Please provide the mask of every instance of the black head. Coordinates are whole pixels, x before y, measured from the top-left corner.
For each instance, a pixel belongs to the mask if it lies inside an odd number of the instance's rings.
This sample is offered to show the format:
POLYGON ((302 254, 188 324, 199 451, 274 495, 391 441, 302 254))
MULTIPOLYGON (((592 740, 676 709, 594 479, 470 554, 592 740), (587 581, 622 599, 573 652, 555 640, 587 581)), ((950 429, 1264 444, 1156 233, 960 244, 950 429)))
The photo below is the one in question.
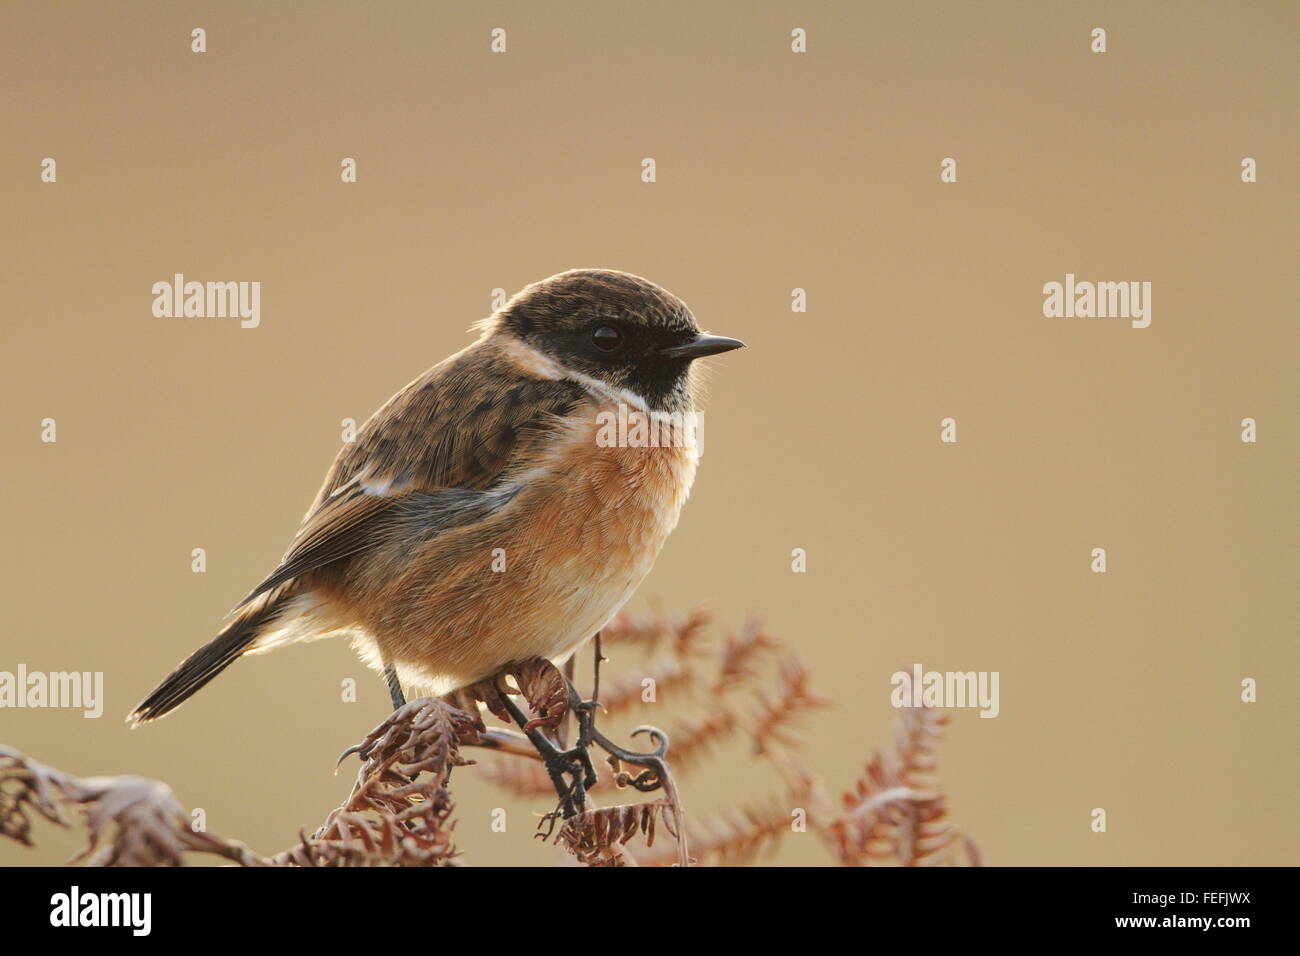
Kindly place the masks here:
POLYGON ((566 368, 642 396, 651 408, 676 409, 689 405, 688 382, 690 363, 696 358, 742 347, 738 340, 702 334, 691 312, 680 299, 649 281, 627 273, 608 270, 570 270, 528 286, 509 301, 497 318, 497 329, 514 335, 566 368))

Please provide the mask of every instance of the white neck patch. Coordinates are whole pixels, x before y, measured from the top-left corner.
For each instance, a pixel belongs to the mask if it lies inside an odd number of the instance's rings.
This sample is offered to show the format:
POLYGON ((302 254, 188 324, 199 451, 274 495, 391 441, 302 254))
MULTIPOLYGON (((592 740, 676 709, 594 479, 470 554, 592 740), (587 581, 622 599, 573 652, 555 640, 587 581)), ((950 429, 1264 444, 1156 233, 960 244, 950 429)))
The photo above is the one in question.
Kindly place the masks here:
POLYGON ((501 339, 503 352, 507 358, 522 370, 531 375, 553 381, 569 381, 581 385, 597 397, 617 404, 621 403, 648 412, 648 404, 644 398, 629 390, 613 386, 589 375, 569 368, 512 335, 503 335, 501 339))

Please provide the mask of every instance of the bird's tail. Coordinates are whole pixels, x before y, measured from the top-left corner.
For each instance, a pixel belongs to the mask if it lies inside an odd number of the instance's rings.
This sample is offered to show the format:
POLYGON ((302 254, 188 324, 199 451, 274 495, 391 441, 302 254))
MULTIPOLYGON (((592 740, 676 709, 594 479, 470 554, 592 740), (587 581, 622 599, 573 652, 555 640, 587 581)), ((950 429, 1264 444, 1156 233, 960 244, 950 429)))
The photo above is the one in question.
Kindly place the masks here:
POLYGON ((162 681, 159 686, 135 708, 127 718, 133 727, 160 718, 176 708, 249 650, 262 630, 280 614, 279 602, 272 602, 254 611, 241 615, 211 641, 195 652, 162 681))

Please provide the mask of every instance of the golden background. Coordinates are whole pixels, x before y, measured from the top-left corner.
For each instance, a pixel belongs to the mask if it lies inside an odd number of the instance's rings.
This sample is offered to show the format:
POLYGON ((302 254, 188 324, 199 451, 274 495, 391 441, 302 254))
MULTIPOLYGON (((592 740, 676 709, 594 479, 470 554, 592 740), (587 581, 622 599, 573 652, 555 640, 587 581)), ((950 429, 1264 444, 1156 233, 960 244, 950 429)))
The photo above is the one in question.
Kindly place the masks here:
MULTIPOLYGON (((703 467, 680 526, 630 607, 709 605, 732 626, 751 611, 796 647, 834 707, 806 722, 809 761, 838 793, 889 735, 889 674, 918 660, 928 669, 1001 671, 1001 716, 956 712, 940 757, 953 815, 995 864, 1287 864, 1297 860, 1296 448, 1297 47, 1300 7, 1293 3, 750 4, 10 3, 0 7, 4 290, 4 631, 0 669, 104 671, 107 703, 100 721, 73 711, 0 710, 0 739, 75 774, 135 773, 164 779, 220 833, 276 853, 344 798, 352 772, 330 775, 333 759, 386 714, 387 692, 341 642, 321 642, 239 662, 174 716, 132 733, 121 718, 179 660, 215 634, 221 617, 279 558, 339 445, 341 418, 362 419, 421 370, 467 343, 496 286, 510 291, 568 267, 614 267, 644 275, 685 298, 704 327, 750 344, 713 362, 703 467), (261 281, 262 327, 244 331, 234 319, 155 319, 150 285, 179 271, 191 279, 261 281), (1153 323, 1043 317, 1041 286, 1070 272, 1082 279, 1152 281, 1153 323), (507 28, 508 54, 489 53, 489 30, 507 28), (339 703, 344 677, 358 678, 360 703, 339 703), (339 183, 340 160, 357 158, 359 183, 339 183), (1089 572, 1091 548, 1107 548, 1109 573, 1089 572), (959 443, 939 442, 939 421, 957 419, 959 443), (1244 677, 1259 680, 1259 703, 1239 702, 1244 677), (808 53, 790 53, 791 28, 808 30, 808 53), (207 29, 208 53, 190 53, 190 29, 207 29), (1239 181, 1244 156, 1259 161, 1259 183, 1239 181), (1108 810, 1108 833, 1090 832, 1091 808, 1108 810), (940 184, 939 163, 956 158, 958 183, 940 184), (1095 26, 1107 29, 1109 53, 1089 52, 1095 26), (1245 416, 1258 420, 1258 444, 1239 441, 1245 416), (40 443, 44 417, 58 419, 58 443, 40 443), (790 312, 792 288, 807 289, 808 313, 790 312), (793 547, 807 548, 808 573, 791 573, 793 547), (39 182, 45 156, 57 159, 58 183, 39 182), (190 572, 194 547, 207 548, 208 573, 190 572), (640 182, 645 156, 657 159, 658 182, 640 182)), ((471 864, 552 863, 556 852, 527 837, 536 803, 506 801, 467 770, 457 772, 458 840, 471 864), (511 809, 506 835, 488 829, 493 806, 511 809)), ((705 811, 755 776, 752 755, 732 749, 686 788, 688 809, 705 811)), ((44 825, 35 852, 0 842, 0 863, 61 863, 80 841, 44 825)), ((795 865, 829 861, 813 834, 788 836, 774 860, 795 865)))

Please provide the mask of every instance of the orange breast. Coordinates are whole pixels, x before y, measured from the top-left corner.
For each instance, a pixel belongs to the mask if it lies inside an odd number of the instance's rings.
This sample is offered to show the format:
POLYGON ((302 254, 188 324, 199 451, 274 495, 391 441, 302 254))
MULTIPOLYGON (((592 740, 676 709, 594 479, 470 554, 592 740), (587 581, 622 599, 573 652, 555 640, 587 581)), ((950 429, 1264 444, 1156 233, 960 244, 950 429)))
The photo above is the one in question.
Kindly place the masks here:
POLYGON ((606 444, 611 434, 598 423, 597 412, 619 414, 616 406, 599 404, 570 420, 561 440, 515 472, 521 489, 509 505, 481 525, 440 536, 406 559, 380 593, 367 594, 362 649, 396 662, 409 681, 418 676, 440 691, 486 677, 508 662, 535 657, 558 658, 589 638, 617 612, 647 573, 677 521, 693 481, 699 455, 693 447, 683 447, 681 431, 667 448, 606 444))

